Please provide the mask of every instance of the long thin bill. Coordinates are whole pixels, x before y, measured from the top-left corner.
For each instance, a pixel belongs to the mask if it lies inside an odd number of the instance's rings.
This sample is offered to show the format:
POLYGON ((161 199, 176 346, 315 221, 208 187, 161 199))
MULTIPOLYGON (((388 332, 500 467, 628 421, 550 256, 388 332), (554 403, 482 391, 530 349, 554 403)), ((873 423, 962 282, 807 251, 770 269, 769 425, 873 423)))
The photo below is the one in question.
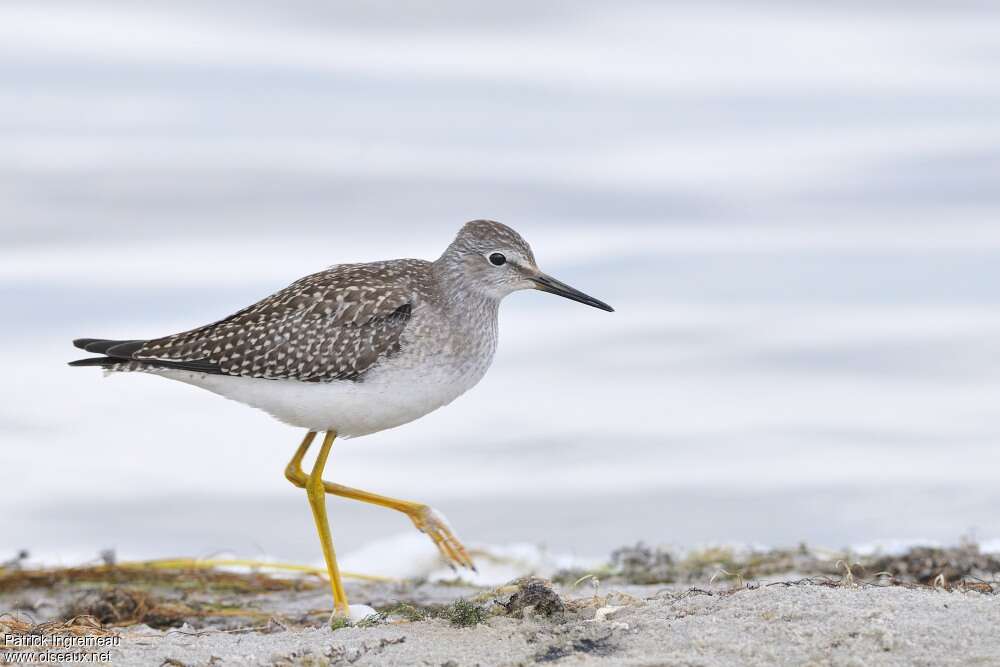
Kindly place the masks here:
POLYGON ((609 305, 582 292, 546 274, 539 274, 532 279, 537 289, 554 294, 609 312, 614 312, 614 309, 609 305))

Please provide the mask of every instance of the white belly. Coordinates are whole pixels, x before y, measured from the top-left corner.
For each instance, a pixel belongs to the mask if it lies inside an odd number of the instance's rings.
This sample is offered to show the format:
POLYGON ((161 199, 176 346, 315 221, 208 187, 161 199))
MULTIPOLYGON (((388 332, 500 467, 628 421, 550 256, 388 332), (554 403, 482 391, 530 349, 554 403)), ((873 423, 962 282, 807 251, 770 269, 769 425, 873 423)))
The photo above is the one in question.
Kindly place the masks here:
POLYGON ((417 419, 450 402, 476 384, 483 373, 457 374, 440 369, 432 370, 395 369, 392 373, 370 372, 362 382, 340 381, 321 383, 250 378, 162 369, 151 372, 203 388, 231 399, 263 410, 284 423, 317 431, 334 430, 342 438, 356 437, 395 427, 417 419))

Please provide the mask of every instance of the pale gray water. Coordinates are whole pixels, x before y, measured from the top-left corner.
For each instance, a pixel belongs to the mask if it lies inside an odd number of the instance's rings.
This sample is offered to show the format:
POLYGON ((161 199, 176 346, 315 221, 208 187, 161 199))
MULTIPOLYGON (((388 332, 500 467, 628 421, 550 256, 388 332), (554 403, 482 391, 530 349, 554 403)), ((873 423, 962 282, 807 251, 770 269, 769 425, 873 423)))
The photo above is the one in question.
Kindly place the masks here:
MULTIPOLYGON (((811 543, 833 546, 899 537, 954 541, 962 534, 1000 537, 996 472, 1000 467, 1000 51, 995 3, 962 3, 644 3, 364 4, 309 2, 292 3, 3 3, 0 15, 0 290, 5 312, 0 354, 5 374, 0 412, 5 548, 72 560, 112 545, 131 555, 199 555, 225 549, 309 561, 318 557, 305 501, 280 475, 300 435, 244 407, 153 377, 115 377, 66 367, 74 336, 156 336, 216 319, 327 263, 406 255, 435 257, 465 219, 488 216, 511 223, 532 242, 543 268, 619 308, 613 316, 541 294, 515 295, 504 307, 497 364, 481 385, 453 405, 405 428, 338 445, 329 472, 339 481, 437 504, 471 542, 542 541, 557 550, 600 555, 624 541, 811 543)), ((337 502, 332 511, 338 545, 345 551, 408 528, 405 519, 337 502)))

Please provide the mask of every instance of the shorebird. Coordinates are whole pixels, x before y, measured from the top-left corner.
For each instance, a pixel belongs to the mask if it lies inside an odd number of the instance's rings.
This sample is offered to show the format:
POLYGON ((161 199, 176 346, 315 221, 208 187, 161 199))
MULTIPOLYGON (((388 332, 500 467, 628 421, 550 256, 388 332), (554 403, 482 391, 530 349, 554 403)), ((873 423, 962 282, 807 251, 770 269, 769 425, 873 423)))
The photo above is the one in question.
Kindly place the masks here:
POLYGON ((429 536, 449 564, 475 569, 471 558, 442 515, 426 504, 397 499, 328 482, 322 478, 334 439, 363 436, 409 423, 447 404, 477 384, 491 365, 498 338, 498 306, 504 297, 518 290, 538 289, 610 312, 612 307, 539 271, 530 245, 514 230, 495 221, 477 220, 465 224, 437 261, 409 259, 338 265, 300 279, 268 297, 224 319, 188 331, 150 340, 75 339, 74 346, 101 355, 71 362, 70 366, 97 366, 112 372, 145 372, 191 384, 264 411, 283 422, 308 431, 285 470, 286 479, 306 492, 320 540, 334 601, 334 614, 348 615, 349 608, 333 546, 326 511, 326 493, 400 511, 429 536), (303 458, 319 432, 326 432, 310 473, 303 471, 303 458))

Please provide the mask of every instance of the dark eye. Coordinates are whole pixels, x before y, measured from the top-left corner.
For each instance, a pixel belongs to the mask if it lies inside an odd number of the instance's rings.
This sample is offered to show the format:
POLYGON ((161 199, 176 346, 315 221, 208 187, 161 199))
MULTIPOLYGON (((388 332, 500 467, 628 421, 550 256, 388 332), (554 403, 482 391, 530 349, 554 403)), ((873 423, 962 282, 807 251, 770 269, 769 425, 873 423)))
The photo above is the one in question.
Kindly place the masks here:
POLYGON ((503 254, 495 252, 489 255, 489 259, 490 263, 496 266, 500 266, 506 263, 506 258, 503 254))

